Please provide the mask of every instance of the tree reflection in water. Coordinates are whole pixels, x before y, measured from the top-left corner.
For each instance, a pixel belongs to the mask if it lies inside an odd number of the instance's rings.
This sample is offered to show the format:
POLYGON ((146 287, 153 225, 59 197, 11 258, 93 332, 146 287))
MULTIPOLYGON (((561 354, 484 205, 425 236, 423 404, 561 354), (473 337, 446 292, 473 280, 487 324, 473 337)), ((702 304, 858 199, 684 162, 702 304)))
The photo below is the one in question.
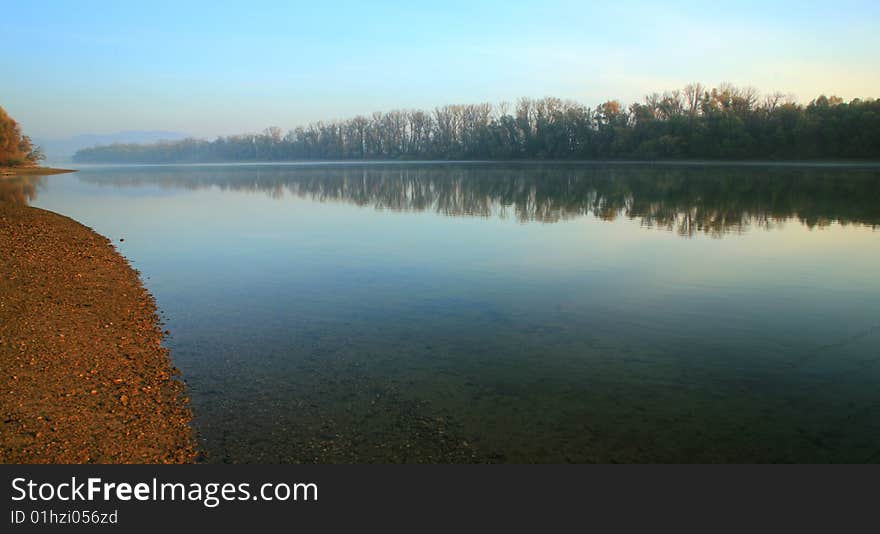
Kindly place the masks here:
POLYGON ((42 185, 44 177, 37 175, 24 175, 20 176, 0 176, 0 202, 7 202, 19 205, 26 205, 36 199, 37 195, 37 191, 42 185))
POLYGON ((101 185, 126 186, 158 185, 162 187, 196 189, 211 187, 227 190, 261 192, 276 198, 289 194, 318 201, 345 202, 389 211, 431 211, 452 217, 515 217, 520 221, 549 223, 589 215, 608 221, 622 217, 639 220, 642 225, 674 231, 683 236, 706 234, 716 237, 744 231, 751 227, 771 228, 774 224, 794 219, 811 228, 835 223, 874 226, 880 225, 880 169, 869 167, 837 167, 723 166, 528 164, 326 164, 320 165, 187 167, 185 174, 173 167, 108 168, 81 179, 101 185))

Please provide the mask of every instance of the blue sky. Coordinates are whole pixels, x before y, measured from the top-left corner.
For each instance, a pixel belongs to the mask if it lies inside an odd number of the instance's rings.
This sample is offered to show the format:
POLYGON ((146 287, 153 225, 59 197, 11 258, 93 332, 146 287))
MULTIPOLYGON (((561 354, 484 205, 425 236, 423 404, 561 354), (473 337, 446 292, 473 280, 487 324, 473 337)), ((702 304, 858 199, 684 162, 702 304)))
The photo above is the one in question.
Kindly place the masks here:
POLYGON ((806 101, 823 92, 848 98, 879 96, 880 2, 853 1, 717 2, 456 1, 266 2, 177 2, 17 2, 5 4, 0 22, 0 104, 33 136, 42 138, 126 130, 173 130, 201 136, 257 131, 273 124, 285 129, 316 120, 327 120, 397 108, 426 108, 449 103, 514 101, 521 96, 556 96, 594 105, 613 97, 628 103, 650 92, 678 88, 693 80, 713 85, 723 81, 753 86, 765 92, 783 91, 806 101))

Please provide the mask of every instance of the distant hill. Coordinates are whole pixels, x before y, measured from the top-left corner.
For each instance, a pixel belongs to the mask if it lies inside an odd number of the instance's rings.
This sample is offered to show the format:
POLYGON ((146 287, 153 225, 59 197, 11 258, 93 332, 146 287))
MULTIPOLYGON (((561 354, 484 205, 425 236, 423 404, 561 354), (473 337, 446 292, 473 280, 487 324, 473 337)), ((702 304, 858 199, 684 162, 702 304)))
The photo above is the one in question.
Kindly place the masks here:
POLYGON ((109 145, 117 143, 152 143, 164 140, 171 141, 185 139, 188 135, 180 132, 157 130, 159 131, 126 131, 103 134, 81 134, 66 138, 50 138, 34 139, 35 143, 41 147, 49 162, 66 162, 71 161, 73 154, 80 149, 101 145, 109 145))

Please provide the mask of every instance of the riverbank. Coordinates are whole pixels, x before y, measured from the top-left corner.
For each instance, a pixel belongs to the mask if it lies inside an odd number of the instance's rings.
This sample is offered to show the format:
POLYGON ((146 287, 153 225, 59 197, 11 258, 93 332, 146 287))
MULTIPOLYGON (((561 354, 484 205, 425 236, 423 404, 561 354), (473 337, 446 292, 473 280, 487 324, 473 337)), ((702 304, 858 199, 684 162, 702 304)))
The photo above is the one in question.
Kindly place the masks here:
POLYGON ((44 167, 0 167, 0 176, 32 175, 50 175, 77 172, 76 170, 44 167))
POLYGON ((142 285, 137 273, 105 238, 69 218, 36 208, 0 201, 0 405, 0 463, 190 463, 195 457, 190 413, 182 382, 176 378, 167 350, 161 346, 162 337, 155 302, 142 285))

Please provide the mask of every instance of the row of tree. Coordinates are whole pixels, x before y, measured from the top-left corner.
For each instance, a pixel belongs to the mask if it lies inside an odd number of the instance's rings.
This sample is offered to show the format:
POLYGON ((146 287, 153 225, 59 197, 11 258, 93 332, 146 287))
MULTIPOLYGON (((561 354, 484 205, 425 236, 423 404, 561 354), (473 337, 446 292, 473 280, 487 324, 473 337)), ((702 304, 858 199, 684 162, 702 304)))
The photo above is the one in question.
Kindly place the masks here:
POLYGON ((614 99, 593 108, 555 98, 521 99, 515 106, 482 104, 442 106, 431 111, 399 110, 332 122, 319 122, 284 133, 274 126, 261 133, 223 137, 210 141, 195 139, 149 144, 117 144, 80 150, 75 156, 75 161, 143 163, 379 159, 505 160, 510 159, 859 159, 880 158, 880 99, 843 101, 839 98, 821 96, 804 106, 781 94, 762 96, 753 89, 725 85, 710 89, 693 83, 682 90, 651 95, 627 108, 614 99))
POLYGON ((4 109, 0 106, 0 167, 26 166, 35 164, 43 158, 41 150, 35 146, 27 135, 23 135, 19 124, 7 114, 4 109))

